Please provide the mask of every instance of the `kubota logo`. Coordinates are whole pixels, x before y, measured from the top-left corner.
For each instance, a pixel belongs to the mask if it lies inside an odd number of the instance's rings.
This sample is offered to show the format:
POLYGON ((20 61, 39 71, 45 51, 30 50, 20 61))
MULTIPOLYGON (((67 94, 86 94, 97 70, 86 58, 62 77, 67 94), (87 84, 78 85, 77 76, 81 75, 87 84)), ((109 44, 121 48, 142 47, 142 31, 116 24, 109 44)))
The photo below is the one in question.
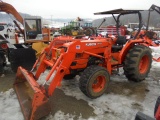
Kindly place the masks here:
POLYGON ((86 46, 96 46, 96 43, 86 43, 86 46))

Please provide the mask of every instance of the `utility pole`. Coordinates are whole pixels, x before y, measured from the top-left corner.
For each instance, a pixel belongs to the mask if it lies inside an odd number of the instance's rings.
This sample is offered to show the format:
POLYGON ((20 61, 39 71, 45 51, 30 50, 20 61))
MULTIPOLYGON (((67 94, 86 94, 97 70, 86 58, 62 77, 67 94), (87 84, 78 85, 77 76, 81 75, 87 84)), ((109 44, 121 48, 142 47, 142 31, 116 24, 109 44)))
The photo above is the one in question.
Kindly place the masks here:
POLYGON ((51 14, 51 24, 53 24, 52 21, 53 14, 52 16, 51 14))

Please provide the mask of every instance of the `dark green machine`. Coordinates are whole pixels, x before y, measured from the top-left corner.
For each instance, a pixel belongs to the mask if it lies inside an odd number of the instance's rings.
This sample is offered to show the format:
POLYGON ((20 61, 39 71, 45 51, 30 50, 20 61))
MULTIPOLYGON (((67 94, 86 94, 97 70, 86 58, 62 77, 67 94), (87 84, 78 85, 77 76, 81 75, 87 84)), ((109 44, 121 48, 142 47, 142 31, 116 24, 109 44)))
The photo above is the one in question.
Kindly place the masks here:
POLYGON ((84 33, 83 29, 81 29, 80 24, 78 21, 72 21, 67 24, 69 25, 63 25, 65 26, 60 29, 61 34, 75 36, 79 35, 83 35, 84 33))

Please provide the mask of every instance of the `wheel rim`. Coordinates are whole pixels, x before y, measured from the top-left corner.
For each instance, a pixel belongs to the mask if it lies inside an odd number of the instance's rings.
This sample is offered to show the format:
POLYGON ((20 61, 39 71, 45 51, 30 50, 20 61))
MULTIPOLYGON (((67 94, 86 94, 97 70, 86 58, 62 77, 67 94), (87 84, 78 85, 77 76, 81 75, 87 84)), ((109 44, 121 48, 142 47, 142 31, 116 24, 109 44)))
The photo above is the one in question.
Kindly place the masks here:
POLYGON ((105 82, 105 77, 103 76, 98 76, 94 81, 92 85, 92 88, 95 93, 97 93, 103 90, 105 86, 106 80, 105 82))
POLYGON ((148 70, 149 62, 149 58, 146 54, 145 57, 144 55, 140 61, 139 67, 139 71, 142 75, 144 73, 148 70))

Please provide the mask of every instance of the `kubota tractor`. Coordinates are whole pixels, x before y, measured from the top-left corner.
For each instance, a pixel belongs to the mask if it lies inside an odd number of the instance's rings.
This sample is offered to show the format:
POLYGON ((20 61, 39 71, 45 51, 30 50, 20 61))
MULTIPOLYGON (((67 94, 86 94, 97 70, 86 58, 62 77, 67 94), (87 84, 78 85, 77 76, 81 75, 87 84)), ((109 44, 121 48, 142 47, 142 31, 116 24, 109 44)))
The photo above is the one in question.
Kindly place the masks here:
MULTIPOLYGON (((35 120, 40 118, 46 115, 50 112, 50 103, 49 98, 53 93, 57 86, 60 86, 63 79, 69 79, 73 78, 77 75, 81 76, 80 77, 79 82, 79 88, 84 94, 90 98, 94 99, 101 96, 106 90, 109 84, 110 79, 110 75, 120 67, 123 67, 125 75, 129 81, 139 82, 145 80, 150 70, 152 61, 152 57, 150 48, 148 46, 152 45, 152 39, 148 37, 148 34, 141 35, 140 31, 142 24, 142 17, 140 11, 144 10, 130 10, 119 9, 115 10, 96 13, 94 14, 112 14, 117 24, 117 33, 118 31, 119 23, 119 19, 121 15, 132 14, 138 14, 139 20, 139 30, 135 36, 131 39, 127 41, 124 36, 119 36, 111 37, 109 36, 105 38, 100 37, 96 37, 92 40, 73 39, 73 38, 65 36, 66 37, 58 37, 53 40, 48 47, 46 47, 39 57, 34 65, 32 70, 30 71, 25 70, 21 65, 18 69, 14 86, 24 116, 26 120, 35 120), (48 68, 49 72, 44 81, 44 84, 39 84, 37 81, 41 74, 48 68), (59 41, 67 41, 64 43, 59 45, 59 41), (118 14, 117 19, 113 14, 118 14), (49 85, 45 84, 49 82, 49 85)), ((152 11, 151 7, 148 12, 152 11)))

